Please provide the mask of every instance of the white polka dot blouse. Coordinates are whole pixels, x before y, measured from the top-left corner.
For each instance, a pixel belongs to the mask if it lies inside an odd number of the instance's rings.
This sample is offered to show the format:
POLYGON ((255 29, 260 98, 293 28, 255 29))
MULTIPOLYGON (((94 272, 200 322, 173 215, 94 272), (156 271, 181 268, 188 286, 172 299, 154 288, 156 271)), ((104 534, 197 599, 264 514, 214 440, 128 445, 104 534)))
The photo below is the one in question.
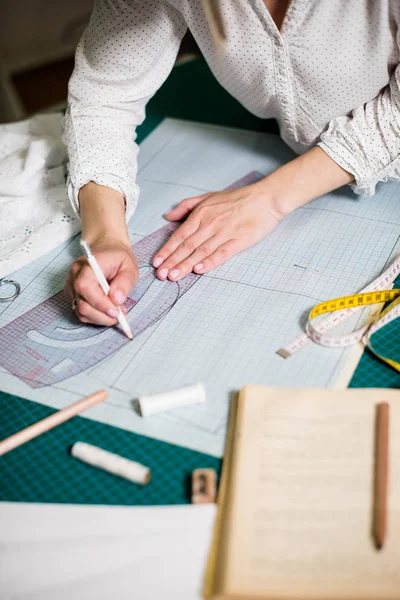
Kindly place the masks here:
POLYGON ((339 165, 355 176, 355 192, 373 194, 377 182, 400 177, 400 0, 292 0, 280 32, 276 26, 262 0, 218 0, 226 37, 222 44, 215 36, 201 0, 96 0, 91 20, 77 48, 75 69, 69 84, 69 106, 65 121, 64 139, 69 153, 69 195, 76 209, 79 189, 90 181, 116 189, 126 197, 128 219, 134 211, 139 193, 135 180, 137 147, 134 141, 134 129, 144 120, 146 104, 167 77, 173 66, 182 38, 189 27, 216 79, 251 112, 261 118, 274 118, 278 121, 282 138, 296 153, 302 153, 317 144, 339 165))

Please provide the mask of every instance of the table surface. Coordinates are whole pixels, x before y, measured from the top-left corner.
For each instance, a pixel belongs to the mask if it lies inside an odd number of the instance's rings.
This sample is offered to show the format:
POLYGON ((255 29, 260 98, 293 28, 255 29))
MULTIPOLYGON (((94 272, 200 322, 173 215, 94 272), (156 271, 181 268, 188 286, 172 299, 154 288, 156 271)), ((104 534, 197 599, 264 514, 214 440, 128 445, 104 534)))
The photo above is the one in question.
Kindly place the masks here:
MULTIPOLYGON (((193 469, 201 467, 213 467, 220 473, 221 460, 214 457, 133 433, 80 417, 75 418, 31 441, 0 458, 0 501, 15 501, 133 505, 156 504, 182 504, 190 501, 190 476, 193 469), (94 444, 142 463, 151 468, 152 476, 149 485, 140 486, 87 466, 69 456, 69 447, 78 440, 94 444)), ((259 119, 248 112, 217 83, 204 61, 200 59, 175 68, 160 90, 148 104, 145 122, 136 130, 139 144, 166 116, 278 134, 276 121, 259 119)), ((55 411, 50 408, 0 391, 0 440, 55 411)), ((367 351, 363 355, 349 387, 383 387, 400 388, 400 374, 377 359, 367 351)), ((397 342, 400 334, 400 319, 396 320, 381 333, 375 343, 383 350, 388 349, 400 363, 400 346, 397 342)), ((400 287, 399 279, 395 287, 400 287)))

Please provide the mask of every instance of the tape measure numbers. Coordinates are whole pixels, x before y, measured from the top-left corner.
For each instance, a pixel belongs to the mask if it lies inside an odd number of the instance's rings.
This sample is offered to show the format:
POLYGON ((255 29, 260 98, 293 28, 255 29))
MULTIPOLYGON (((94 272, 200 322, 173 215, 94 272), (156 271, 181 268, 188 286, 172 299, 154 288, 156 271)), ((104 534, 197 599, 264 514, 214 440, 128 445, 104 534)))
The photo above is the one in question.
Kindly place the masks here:
POLYGON ((379 303, 392 301, 400 296, 400 289, 396 289, 394 290, 389 290, 374 292, 361 293, 357 294, 333 299, 316 305, 309 313, 309 322, 320 315, 347 308, 362 307, 379 303))

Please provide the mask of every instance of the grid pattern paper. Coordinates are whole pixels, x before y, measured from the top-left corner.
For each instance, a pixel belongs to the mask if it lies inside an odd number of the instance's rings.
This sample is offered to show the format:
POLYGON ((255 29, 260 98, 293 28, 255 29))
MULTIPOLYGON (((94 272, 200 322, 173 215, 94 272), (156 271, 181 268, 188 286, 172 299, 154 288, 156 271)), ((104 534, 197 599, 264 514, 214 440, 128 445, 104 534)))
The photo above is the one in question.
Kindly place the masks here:
MULTIPOLYGON (((129 341, 120 329, 103 327, 89 328, 81 324, 72 309, 62 290, 0 329, 0 365, 33 388, 52 385, 75 375, 101 362, 129 341)), ((138 262, 140 278, 131 295, 126 301, 127 315, 135 307, 135 313, 129 318, 132 335, 136 337, 168 312, 180 298, 201 276, 193 273, 188 275, 182 282, 158 281, 150 259, 178 226, 172 222, 133 245, 138 262), (145 309, 138 303, 146 297, 145 309)))
MULTIPOLYGON (((218 456, 222 454, 230 398, 233 391, 248 383, 305 387, 332 387, 347 359, 348 351, 312 346, 285 361, 274 352, 302 331, 305 316, 314 304, 328 298, 356 292, 381 273, 399 249, 398 184, 388 183, 381 187, 375 197, 357 198, 346 188, 327 195, 290 215, 263 241, 200 278, 159 318, 147 325, 133 341, 82 372, 36 389, 9 371, 0 348, 1 381, 3 390, 58 408, 96 389, 108 387, 109 401, 88 411, 89 417, 133 431, 218 456), (207 392, 207 403, 144 419, 137 414, 135 399, 140 395, 154 393, 197 382, 204 381, 207 392)), ((139 207, 129 226, 132 241, 137 243, 165 225, 162 214, 183 198, 223 188, 253 171, 266 175, 294 155, 276 136, 212 126, 167 120, 141 144, 138 180, 142 195, 139 207)), ((60 291, 68 266, 80 251, 76 239, 13 275, 24 287, 20 297, 3 308, 0 326, 5 326, 60 291)), ((140 323, 149 311, 154 297, 145 291, 129 313, 129 318, 140 323)), ((79 335, 84 341, 99 330, 85 327, 79 335)), ((58 364, 69 357, 58 356, 58 364)))

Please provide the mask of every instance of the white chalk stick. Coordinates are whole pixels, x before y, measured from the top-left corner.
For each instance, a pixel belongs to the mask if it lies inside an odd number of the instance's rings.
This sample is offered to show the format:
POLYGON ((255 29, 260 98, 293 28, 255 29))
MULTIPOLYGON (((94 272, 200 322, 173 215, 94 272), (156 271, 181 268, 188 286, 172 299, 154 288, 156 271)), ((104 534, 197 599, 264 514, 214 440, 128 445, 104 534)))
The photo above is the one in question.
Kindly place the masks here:
POLYGON ((153 395, 143 396, 138 399, 141 414, 143 417, 155 414, 161 412, 173 409, 187 406, 198 403, 204 403, 206 400, 206 396, 205 389, 202 383, 198 383, 193 385, 153 395))
POLYGON ((150 470, 141 464, 89 444, 82 442, 76 442, 71 449, 71 455, 82 461, 133 482, 138 483, 143 485, 148 483, 150 479, 150 470))

